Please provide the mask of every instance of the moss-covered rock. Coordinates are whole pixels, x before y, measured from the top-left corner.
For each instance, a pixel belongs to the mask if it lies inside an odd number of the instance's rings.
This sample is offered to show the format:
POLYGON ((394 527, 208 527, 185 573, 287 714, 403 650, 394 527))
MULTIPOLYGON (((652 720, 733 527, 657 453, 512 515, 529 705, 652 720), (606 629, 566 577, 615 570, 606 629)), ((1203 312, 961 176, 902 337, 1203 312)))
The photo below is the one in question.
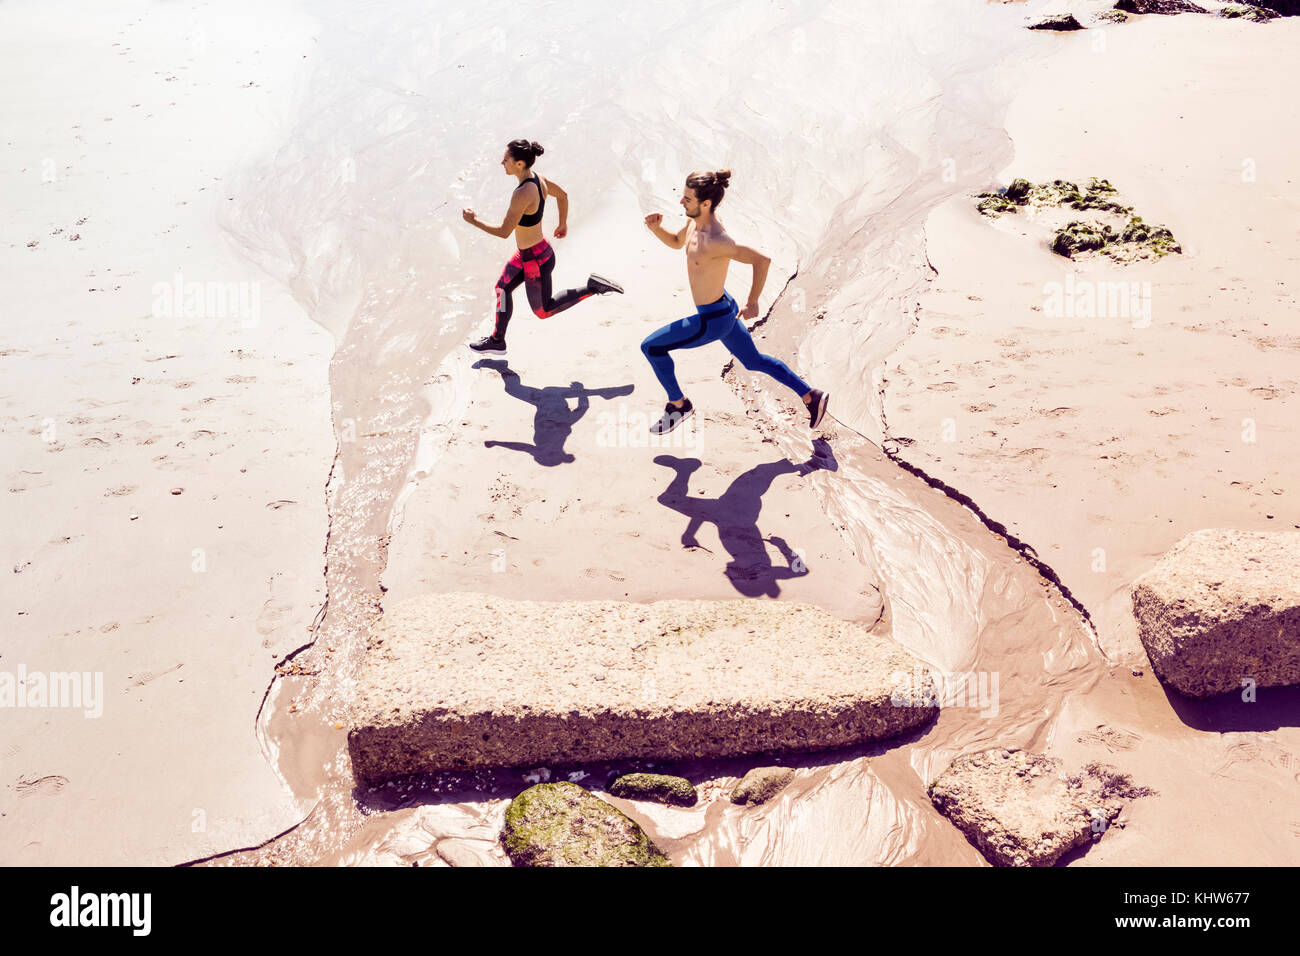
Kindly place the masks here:
POLYGON ((984 215, 995 216, 1004 212, 1015 212, 1017 207, 1015 203, 1000 193, 987 192, 978 194, 977 198, 981 201, 977 205, 978 211, 984 215))
POLYGON ((731 791, 730 798, 733 803, 755 805, 766 802, 788 785, 794 774, 793 769, 781 767, 752 768, 736 785, 731 791))
POLYGON ((1051 246, 1053 252, 1070 258, 1080 252, 1099 250, 1114 238, 1114 232, 1107 226, 1098 227, 1092 224, 1075 220, 1057 230, 1051 246))
POLYGON ((1181 253, 1181 247, 1167 228, 1162 226, 1145 224, 1140 217, 1132 217, 1120 235, 1119 241, 1125 243, 1141 243, 1147 245, 1159 256, 1175 253, 1181 253))
POLYGON ((650 801, 675 806, 693 806, 697 801, 697 794, 693 785, 684 778, 665 774, 633 773, 618 777, 609 787, 609 794, 625 799, 650 801))
POLYGON ((507 854, 515 866, 672 866, 667 856, 649 839, 640 826, 613 806, 573 783, 561 782, 536 785, 520 793, 508 807, 500 840, 507 854))
POLYGON ((1128 14, 1120 10, 1114 9, 1110 9, 1098 13, 1095 17, 1096 21, 1116 23, 1122 23, 1128 21, 1128 14))
POLYGON ((1006 198, 1017 204, 1021 204, 1027 201, 1032 185, 1029 181, 1023 178, 1015 178, 1007 188, 1006 193, 1006 198))
POLYGON ((1027 29, 1036 30, 1069 31, 1083 29, 1082 25, 1071 13, 1050 15, 1039 21, 1029 25, 1027 29))
POLYGON ((1014 212, 1020 206, 1028 206, 1034 211, 1065 210, 1101 214, 1072 220, 1056 229, 1051 248, 1060 255, 1071 257, 1079 253, 1101 251, 1121 262, 1181 252, 1181 248, 1167 228, 1144 225, 1140 217, 1133 216, 1133 207, 1120 202, 1117 188, 1107 180, 1092 175, 1082 189, 1073 181, 1058 179, 1038 184, 1016 177, 1004 192, 979 193, 979 212, 994 218, 1004 212, 1014 212))
POLYGON ((1257 22, 1266 22, 1276 18, 1280 15, 1271 9, 1251 5, 1233 4, 1223 7, 1218 12, 1218 16, 1226 18, 1239 18, 1257 22))

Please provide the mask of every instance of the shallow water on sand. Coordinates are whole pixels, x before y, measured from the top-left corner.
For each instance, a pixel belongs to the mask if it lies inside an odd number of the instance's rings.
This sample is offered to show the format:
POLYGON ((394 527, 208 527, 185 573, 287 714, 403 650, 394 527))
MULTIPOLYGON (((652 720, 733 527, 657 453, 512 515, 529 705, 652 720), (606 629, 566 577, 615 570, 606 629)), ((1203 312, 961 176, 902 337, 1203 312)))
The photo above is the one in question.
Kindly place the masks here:
MULTIPOLYGON (((984 675, 985 699, 951 700, 935 726, 900 745, 794 758, 796 783, 758 812, 716 803, 691 811, 645 811, 649 827, 678 860, 713 864, 978 862, 978 856, 931 808, 923 786, 958 753, 985 747, 1042 745, 1065 695, 1088 688, 1103 667, 1086 624, 1052 586, 969 511, 902 470, 878 450, 886 431, 880 399, 884 360, 913 327, 916 295, 929 276, 922 227, 927 211, 951 194, 983 187, 1010 156, 1000 120, 1009 96, 998 67, 1032 49, 1017 12, 979 2, 855 2, 663 4, 618 10, 594 2, 556 4, 519 18, 516 5, 490 2, 429 14, 414 4, 321 2, 319 56, 296 125, 269 163, 246 171, 224 225, 246 256, 285 282, 310 316, 336 337, 331 386, 339 451, 329 483, 328 598, 311 646, 285 664, 258 722, 268 754, 311 815, 302 826, 264 848, 224 858, 230 862, 503 862, 494 840, 501 808, 519 777, 485 774, 377 796, 354 794, 341 733, 366 627, 378 612, 387 542, 414 479, 437 467, 437 451, 469 393, 457 352, 491 309, 491 284, 500 266, 484 244, 462 246, 461 206, 493 219, 509 186, 497 167, 502 144, 526 132, 563 160, 563 181, 590 201, 631 190, 645 211, 674 208, 683 176, 694 168, 730 166, 746 197, 727 211, 727 226, 773 256, 772 289, 793 275, 761 333, 834 394, 833 467, 814 474, 816 493, 863 563, 857 572, 883 582, 891 634, 913 653, 944 673, 984 675)), ((773 424, 769 435, 792 462, 807 458, 807 437, 773 424)), ((773 393, 741 371, 730 377, 748 401, 772 410, 773 393)), ((742 764, 719 761, 688 769, 723 777, 742 764)))

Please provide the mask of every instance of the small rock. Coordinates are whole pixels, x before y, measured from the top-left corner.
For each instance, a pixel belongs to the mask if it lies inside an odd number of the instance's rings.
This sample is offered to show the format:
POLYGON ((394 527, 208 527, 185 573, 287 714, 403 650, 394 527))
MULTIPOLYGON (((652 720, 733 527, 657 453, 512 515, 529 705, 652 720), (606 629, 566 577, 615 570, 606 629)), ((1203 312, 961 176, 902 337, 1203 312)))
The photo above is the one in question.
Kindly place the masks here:
POLYGON ((518 795, 508 807, 500 841, 515 866, 672 866, 667 857, 648 837, 639 825, 611 805, 572 782, 538 784, 518 795))
POLYGON ((677 806, 693 806, 697 801, 697 794, 693 785, 685 778, 663 774, 635 773, 618 777, 608 788, 610 794, 624 799, 643 800, 677 806))
POLYGON ((1081 23, 1071 14, 1050 14, 1042 20, 1028 26, 1028 29, 1035 30, 1070 31, 1084 29, 1081 23))
POLYGON ((1128 777, 1105 765, 1091 763, 1083 773, 1067 779, 1059 774, 1059 760, 1018 750, 995 749, 960 757, 927 788, 932 804, 965 834, 968 840, 995 866, 1052 866, 1063 854, 1100 837, 1120 813, 1123 800, 1152 794, 1150 790, 1134 787, 1128 777))
POLYGON ((793 769, 782 767, 764 767, 750 769, 731 791, 730 798, 734 804, 758 805, 766 802, 787 786, 794 775, 793 769))
POLYGON ((1218 12, 1218 16, 1225 18, 1239 18, 1257 22, 1266 22, 1279 16, 1276 11, 1263 7, 1240 4, 1231 4, 1222 8, 1218 12))

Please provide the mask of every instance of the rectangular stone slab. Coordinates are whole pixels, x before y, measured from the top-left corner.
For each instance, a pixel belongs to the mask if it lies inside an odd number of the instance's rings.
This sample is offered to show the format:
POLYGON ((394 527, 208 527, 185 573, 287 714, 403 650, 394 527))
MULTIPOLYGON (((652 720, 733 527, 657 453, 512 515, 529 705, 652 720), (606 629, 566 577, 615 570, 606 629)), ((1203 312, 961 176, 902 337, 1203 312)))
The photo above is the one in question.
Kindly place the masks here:
POLYGON ((893 642, 813 606, 769 601, 557 602, 518 601, 474 593, 431 594, 396 604, 373 625, 360 671, 348 742, 357 780, 370 783, 421 772, 585 762, 621 758, 675 759, 834 748, 890 737, 936 716, 932 686, 920 663, 893 642))

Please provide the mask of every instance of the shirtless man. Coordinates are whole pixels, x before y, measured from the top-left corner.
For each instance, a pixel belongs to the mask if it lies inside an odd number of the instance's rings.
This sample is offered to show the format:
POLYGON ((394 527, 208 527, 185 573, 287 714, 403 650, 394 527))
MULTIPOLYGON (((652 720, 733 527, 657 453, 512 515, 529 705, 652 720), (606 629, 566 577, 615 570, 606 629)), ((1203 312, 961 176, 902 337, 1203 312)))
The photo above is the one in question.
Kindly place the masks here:
POLYGON ((680 202, 689 221, 674 235, 661 227, 662 215, 655 212, 645 217, 646 226, 671 249, 686 249, 689 281, 697 313, 664 326, 643 340, 642 350, 669 396, 664 415, 649 429, 654 434, 667 434, 693 414, 693 404, 682 393, 675 376, 671 350, 697 347, 719 340, 748 370, 764 372, 800 395, 808 409, 810 428, 817 428, 825 414, 829 395, 804 383, 785 363, 758 351, 742 318, 757 318, 759 299, 771 260, 753 249, 736 243, 727 233, 715 213, 730 179, 730 169, 696 173, 688 176, 680 202), (731 260, 753 266, 753 277, 747 303, 742 311, 724 288, 728 267, 731 260))

